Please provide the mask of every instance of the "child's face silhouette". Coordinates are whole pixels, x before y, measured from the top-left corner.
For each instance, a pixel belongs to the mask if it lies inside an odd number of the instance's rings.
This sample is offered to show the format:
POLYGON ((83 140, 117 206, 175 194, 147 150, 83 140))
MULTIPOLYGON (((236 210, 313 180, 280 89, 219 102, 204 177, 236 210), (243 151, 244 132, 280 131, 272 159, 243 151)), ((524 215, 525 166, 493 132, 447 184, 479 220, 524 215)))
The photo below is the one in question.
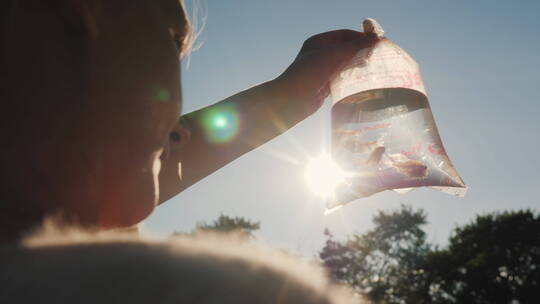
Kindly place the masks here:
POLYGON ((145 218, 154 208, 159 194, 157 185, 161 155, 168 142, 171 130, 177 124, 181 108, 179 47, 177 43, 186 35, 186 21, 183 9, 177 0, 127 0, 123 1, 97 1, 91 16, 95 19, 95 37, 82 30, 80 24, 85 18, 61 9, 32 2, 29 8, 21 6, 16 13, 10 44, 9 66, 7 70, 10 76, 9 102, 5 102, 7 111, 13 117, 4 122, 8 127, 3 130, 10 137, 5 140, 13 149, 2 154, 2 163, 9 163, 8 159, 18 158, 12 165, 7 164, 6 187, 17 190, 11 196, 46 210, 60 210, 65 214, 74 215, 81 223, 105 226, 125 226, 134 224, 145 218))
POLYGON ((132 1, 141 3, 127 5, 119 11, 111 13, 105 17, 106 28, 98 36, 95 47, 92 51, 95 55, 90 67, 93 87, 87 91, 97 93, 91 100, 98 100, 95 122, 99 125, 96 140, 104 145, 104 152, 107 156, 105 168, 107 183, 104 187, 107 192, 103 194, 99 220, 100 225, 127 225, 136 223, 147 216, 154 208, 158 195, 158 177, 160 166, 160 157, 164 148, 168 145, 169 135, 179 118, 181 104, 179 66, 179 46, 175 45, 178 36, 184 35, 181 30, 182 24, 181 10, 178 4, 167 7, 159 7, 152 1, 132 1))

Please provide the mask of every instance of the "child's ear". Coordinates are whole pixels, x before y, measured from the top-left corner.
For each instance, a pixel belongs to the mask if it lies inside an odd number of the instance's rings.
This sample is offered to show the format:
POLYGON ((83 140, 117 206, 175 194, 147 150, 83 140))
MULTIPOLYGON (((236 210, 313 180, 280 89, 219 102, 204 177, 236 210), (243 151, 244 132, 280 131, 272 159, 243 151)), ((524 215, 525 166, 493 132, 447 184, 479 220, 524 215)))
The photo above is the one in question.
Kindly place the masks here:
POLYGON ((93 40, 97 38, 98 33, 97 20, 97 16, 99 4, 99 0, 60 0, 60 10, 63 18, 67 24, 65 24, 83 32, 88 38, 93 40))

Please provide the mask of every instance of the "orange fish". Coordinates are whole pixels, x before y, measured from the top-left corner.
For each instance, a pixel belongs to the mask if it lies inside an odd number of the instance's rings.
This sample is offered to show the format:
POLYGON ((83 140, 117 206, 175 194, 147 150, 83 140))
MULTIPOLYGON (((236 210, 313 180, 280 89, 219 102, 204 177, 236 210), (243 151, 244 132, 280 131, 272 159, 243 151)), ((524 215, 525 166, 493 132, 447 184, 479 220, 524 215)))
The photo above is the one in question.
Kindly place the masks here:
POLYGON ((374 148, 366 162, 367 165, 372 166, 377 166, 380 162, 385 151, 386 150, 385 147, 379 146, 375 148, 374 148))
POLYGON ((423 178, 427 176, 428 174, 428 167, 421 162, 416 160, 406 160, 408 161, 398 162, 394 162, 393 165, 398 171, 400 173, 406 176, 414 178, 423 178))

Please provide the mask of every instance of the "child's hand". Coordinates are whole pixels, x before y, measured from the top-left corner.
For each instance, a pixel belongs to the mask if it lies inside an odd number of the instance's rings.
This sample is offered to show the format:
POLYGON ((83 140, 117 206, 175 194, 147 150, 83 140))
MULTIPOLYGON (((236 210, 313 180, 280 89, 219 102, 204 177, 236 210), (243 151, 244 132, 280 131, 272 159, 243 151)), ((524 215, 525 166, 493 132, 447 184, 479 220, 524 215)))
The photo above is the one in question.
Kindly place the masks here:
POLYGON ((360 49, 372 46, 376 38, 367 35, 361 32, 350 30, 338 30, 319 34, 311 37, 305 41, 299 53, 293 62, 275 81, 278 88, 283 91, 284 98, 292 102, 298 102, 303 103, 303 109, 309 114, 315 112, 321 105, 324 99, 329 93, 329 82, 332 77, 344 67, 348 62, 360 49))

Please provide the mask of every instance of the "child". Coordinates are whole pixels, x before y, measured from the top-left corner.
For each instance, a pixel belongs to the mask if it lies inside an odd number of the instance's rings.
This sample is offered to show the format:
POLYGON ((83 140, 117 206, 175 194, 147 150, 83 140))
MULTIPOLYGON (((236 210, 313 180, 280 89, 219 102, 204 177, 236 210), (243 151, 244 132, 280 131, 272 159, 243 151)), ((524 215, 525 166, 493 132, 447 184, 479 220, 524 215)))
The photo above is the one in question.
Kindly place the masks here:
POLYGON ((214 105, 178 118, 181 108, 179 57, 189 50, 190 26, 181 5, 175 0, 146 1, 58 0, 13 0, 2 28, 2 133, 3 147, 0 151, 3 224, 13 226, 2 230, 4 240, 10 238, 40 222, 45 215, 60 213, 66 221, 81 225, 107 228, 131 226, 146 218, 157 204, 166 200, 245 153, 280 134, 317 110, 326 94, 328 79, 361 48, 369 45, 371 40, 358 32, 343 30, 316 35, 306 41, 293 63, 277 78, 232 96, 214 105), (201 122, 207 113, 232 107, 243 123, 233 139, 225 143, 214 143, 201 122))
POLYGON ((1 43, 1 99, 2 104, 0 164, 1 238, 3 243, 13 242, 42 223, 45 216, 56 215, 65 224, 73 224, 90 229, 104 229, 132 226, 146 218, 155 207, 245 153, 275 137, 316 111, 328 93, 328 81, 359 49, 371 45, 372 41, 362 33, 349 30, 342 30, 319 34, 306 40, 294 62, 278 77, 237 94, 206 108, 179 117, 181 110, 179 58, 190 50, 191 29, 182 5, 178 0, 4 0, 2 6, 1 43), (232 108, 243 123, 236 136, 227 142, 213 142, 211 133, 202 122, 207 114, 232 108))

